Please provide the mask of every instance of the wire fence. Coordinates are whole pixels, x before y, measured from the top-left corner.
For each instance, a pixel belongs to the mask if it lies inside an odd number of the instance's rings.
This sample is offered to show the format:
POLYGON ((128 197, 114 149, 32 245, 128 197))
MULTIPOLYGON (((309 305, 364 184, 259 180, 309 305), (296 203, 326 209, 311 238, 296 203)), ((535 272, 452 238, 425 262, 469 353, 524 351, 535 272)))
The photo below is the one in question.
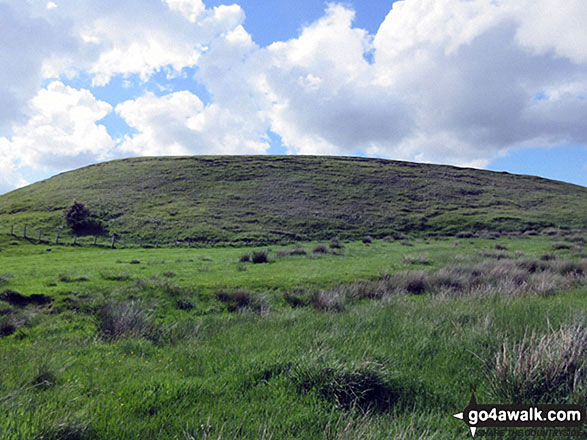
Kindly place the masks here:
POLYGON ((41 229, 32 227, 28 225, 11 224, 8 229, 0 232, 18 239, 23 239, 36 244, 42 244, 58 246, 90 246, 114 248, 141 247, 148 248, 171 247, 192 247, 206 245, 189 239, 163 240, 148 240, 140 238, 126 237, 116 233, 112 234, 80 235, 76 235, 72 233, 64 228, 50 229, 41 229))

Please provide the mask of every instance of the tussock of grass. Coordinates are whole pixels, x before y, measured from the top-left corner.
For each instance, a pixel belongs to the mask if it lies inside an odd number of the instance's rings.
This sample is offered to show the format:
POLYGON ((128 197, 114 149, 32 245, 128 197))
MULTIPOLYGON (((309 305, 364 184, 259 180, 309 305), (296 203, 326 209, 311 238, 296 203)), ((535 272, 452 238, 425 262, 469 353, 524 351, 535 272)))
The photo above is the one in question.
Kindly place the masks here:
POLYGON ((69 273, 60 273, 58 276, 58 280, 62 282, 68 283, 77 282, 82 282, 89 281, 89 277, 85 275, 78 275, 80 276, 73 275, 69 273))
POLYGON ((512 258, 512 255, 507 252, 503 250, 499 250, 495 249, 497 250, 484 250, 480 252, 480 255, 485 258, 491 258, 499 260, 502 259, 512 258))
POLYGON ((82 422, 67 420, 63 420, 42 429, 34 439, 35 440, 96 440, 99 438, 91 428, 89 422, 82 422))
POLYGON ((220 291, 216 293, 216 299, 226 305, 229 312, 242 312, 249 311, 257 313, 267 313, 270 309, 270 305, 267 299, 264 295, 257 294, 253 294, 243 289, 239 289, 233 292, 227 291, 220 291))
POLYGON ((403 262, 407 264, 414 265, 430 265, 431 263, 429 256, 424 254, 419 254, 421 255, 404 255, 402 258, 403 262))
POLYGON ((150 338, 154 336, 155 330, 152 317, 142 304, 134 302, 127 302, 118 304, 108 303, 103 306, 98 314, 98 328, 100 337, 104 340, 111 341, 127 337, 135 337, 139 338, 143 337, 150 338))
POLYGON ((535 259, 486 261, 475 265, 461 264, 448 265, 434 272, 420 271, 408 271, 389 274, 377 280, 352 283, 344 285, 323 294, 323 298, 336 298, 342 302, 345 298, 354 299, 377 299, 399 294, 428 294, 456 297, 466 295, 493 295, 498 294, 511 296, 527 294, 549 295, 566 288, 587 284, 587 261, 546 261, 535 259))
POLYGON ((102 279, 106 280, 115 281, 128 281, 132 279, 133 277, 134 276, 130 273, 126 272, 121 272, 123 273, 105 273, 101 274, 102 279))
POLYGON ((330 241, 329 246, 332 249, 342 249, 343 247, 343 246, 338 236, 334 236, 330 241))
POLYGON ((314 292, 310 297, 310 301, 313 306, 318 310, 330 312, 342 312, 345 308, 345 294, 344 289, 336 289, 325 291, 314 292))
POLYGON ((0 316, 0 337, 5 337, 10 335, 16 332, 18 328, 20 328, 24 323, 24 321, 11 314, 10 315, 0 316))
POLYGON ((43 363, 39 366, 38 371, 31 384, 34 387, 45 389, 49 388, 57 384, 57 377, 53 370, 49 368, 49 366, 43 363))
POLYGON ((381 364, 373 362, 364 362, 358 365, 345 365, 338 362, 312 361, 308 363, 296 365, 288 371, 288 375, 301 393, 316 392, 321 398, 336 404, 338 408, 343 410, 358 409, 365 411, 385 412, 390 410, 398 404, 406 405, 409 398, 409 393, 404 385, 388 370, 381 364))
POLYGON ((297 244, 294 248, 286 249, 282 249, 278 251, 277 251, 276 255, 279 257, 296 256, 302 256, 307 255, 307 252, 303 246, 299 244, 297 244))
POLYGON ((172 281, 168 277, 164 278, 160 278, 159 276, 155 276, 149 279, 141 279, 137 280, 135 284, 135 288, 141 290, 148 290, 159 291, 172 297, 176 297, 190 292, 191 291, 188 287, 183 287, 172 281))
POLYGON ((302 290, 300 291, 289 291, 284 293, 284 301, 288 304, 293 308, 302 307, 308 306, 311 302, 309 294, 306 291, 302 290))
POLYGON ((177 300, 176 303, 176 307, 180 310, 191 310, 195 307, 193 305, 190 301, 184 300, 177 300))
POLYGON ((4 274, 0 274, 0 286, 2 286, 8 283, 13 277, 13 275, 11 274, 6 273, 4 274))
POLYGON ((541 336, 533 331, 528 334, 519 342, 505 342, 496 357, 494 370, 489 379, 495 396, 507 402, 519 403, 524 402, 561 402, 561 399, 585 403, 587 389, 585 385, 587 362, 587 329, 583 324, 579 323, 572 325, 564 325, 557 330, 541 336))
POLYGON ((320 254, 324 254, 328 253, 328 249, 326 245, 324 244, 320 244, 316 246, 313 248, 312 253, 316 255, 320 254))
POLYGON ((251 256, 251 261, 255 264, 267 263, 268 261, 268 253, 270 253, 266 250, 261 250, 259 251, 253 251, 252 255, 251 256))

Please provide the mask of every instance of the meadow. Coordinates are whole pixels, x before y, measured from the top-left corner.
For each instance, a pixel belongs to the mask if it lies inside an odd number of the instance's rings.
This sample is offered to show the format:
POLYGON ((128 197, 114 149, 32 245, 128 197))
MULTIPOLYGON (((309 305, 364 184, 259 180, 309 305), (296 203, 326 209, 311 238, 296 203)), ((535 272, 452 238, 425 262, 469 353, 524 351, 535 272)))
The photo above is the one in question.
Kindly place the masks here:
POLYGON ((470 398, 470 384, 476 385, 478 402, 586 403, 587 322, 586 233, 552 231, 547 235, 421 239, 306 242, 270 247, 182 247, 110 249, 106 246, 41 244, 6 234, 0 234, 0 439, 18 439, 458 439, 472 438, 467 426, 451 416, 463 410, 470 398))

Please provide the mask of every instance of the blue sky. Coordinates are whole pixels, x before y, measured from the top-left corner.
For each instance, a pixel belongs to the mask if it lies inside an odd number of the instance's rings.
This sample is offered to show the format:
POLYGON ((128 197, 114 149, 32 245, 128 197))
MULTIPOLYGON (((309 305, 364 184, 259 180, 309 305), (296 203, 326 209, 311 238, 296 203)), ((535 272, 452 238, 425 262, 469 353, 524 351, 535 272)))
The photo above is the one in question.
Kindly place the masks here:
POLYGON ((540 176, 587 186, 587 3, 581 0, 407 0, 320 1, 195 0, 0 0, 0 58, 4 63, 0 75, 0 194, 70 169, 100 161, 143 155, 250 154, 292 154, 353 155, 465 166, 540 176))

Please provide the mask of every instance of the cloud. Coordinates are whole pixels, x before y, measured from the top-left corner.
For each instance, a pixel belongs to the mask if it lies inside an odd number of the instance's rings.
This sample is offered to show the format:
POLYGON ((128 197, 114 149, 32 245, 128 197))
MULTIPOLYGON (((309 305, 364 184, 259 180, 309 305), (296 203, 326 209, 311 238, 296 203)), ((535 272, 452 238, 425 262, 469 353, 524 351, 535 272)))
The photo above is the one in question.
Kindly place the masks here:
POLYGON ((256 73, 265 79, 265 95, 271 102, 268 112, 272 130, 280 135, 291 153, 348 154, 363 153, 393 158, 464 165, 483 166, 508 149, 529 145, 552 145, 563 142, 587 143, 587 128, 581 121, 587 117, 586 83, 587 73, 583 53, 587 48, 586 31, 576 23, 587 11, 585 2, 573 2, 561 9, 556 1, 524 2, 525 8, 512 6, 511 2, 488 0, 408 0, 395 3, 374 37, 352 26, 353 12, 344 6, 331 4, 322 19, 303 29, 298 38, 270 45, 263 53, 266 67, 256 73), (557 30, 569 25, 569 36, 559 40, 557 30))
POLYGON ((303 28, 297 37, 261 48, 252 39, 245 26, 243 9, 237 4, 207 8, 203 0, 61 0, 53 2, 0 2, 0 33, 6 36, 0 46, 0 59, 7 60, 0 71, 0 141, 3 169, 12 170, 3 176, 1 185, 20 183, 19 166, 64 169, 95 160, 126 155, 264 153, 268 148, 268 129, 280 136, 290 154, 363 154, 390 158, 482 167, 512 148, 567 144, 587 145, 587 18, 587 3, 581 0, 519 0, 406 0, 395 2, 374 36, 353 26, 354 10, 337 3, 328 4, 323 17, 303 28), (172 76, 186 73, 185 67, 193 67, 198 85, 185 90, 150 85, 146 90, 175 91, 161 97, 149 92, 116 106, 114 111, 134 129, 116 145, 99 121, 114 110, 111 105, 95 98, 90 90, 75 89, 62 84, 79 74, 91 76, 94 86, 106 85, 114 76, 122 76, 136 85, 136 77, 148 84, 155 72, 164 71, 172 76), (195 94, 203 85, 210 99, 195 94))
POLYGON ((2 173, 0 173, 0 194, 7 192, 15 188, 24 186, 29 183, 22 177, 17 168, 16 159, 11 142, 7 139, 0 136, 0 169, 2 169, 2 173))
POLYGON ((74 168, 92 163, 108 156, 108 152, 114 147, 114 143, 107 132, 106 127, 97 122, 113 110, 109 103, 98 101, 88 90, 76 90, 56 80, 40 91, 30 102, 31 117, 26 124, 16 127, 12 139, 2 138, 5 150, 10 150, 9 160, 13 163, 18 162, 18 166, 26 166, 37 169, 61 170, 74 168))
POLYGON ((216 104, 205 106, 197 96, 187 91, 181 91, 158 97, 151 93, 135 100, 130 100, 117 105, 116 111, 137 133, 131 136, 127 136, 119 147, 119 154, 124 153, 135 155, 180 155, 203 154, 263 154, 270 146, 260 138, 263 133, 256 133, 247 119, 216 104))
POLYGON ((8 4, 0 2, 0 61, 2 65, 0 69, 0 122, 0 133, 10 129, 12 123, 20 123, 26 120, 26 106, 28 102, 37 92, 41 85, 42 79, 42 69, 44 60, 55 54, 66 54, 76 50, 77 44, 74 37, 70 34, 68 25, 59 21, 53 24, 41 17, 33 15, 26 2, 19 2, 8 4))
POLYGON ((147 81, 154 72, 169 67, 179 72, 185 67, 194 66, 210 41, 218 35, 233 29, 244 21, 244 13, 238 5, 223 6, 207 9, 200 0, 127 0, 123 2, 115 0, 102 0, 98 2, 91 0, 62 0, 57 11, 53 12, 52 16, 72 20, 74 32, 83 43, 85 50, 75 57, 55 59, 47 68, 47 72, 55 74, 68 69, 74 72, 86 71, 92 74, 94 79, 93 84, 100 87, 108 84, 112 77, 118 75, 128 76, 138 74, 143 81, 147 81))

